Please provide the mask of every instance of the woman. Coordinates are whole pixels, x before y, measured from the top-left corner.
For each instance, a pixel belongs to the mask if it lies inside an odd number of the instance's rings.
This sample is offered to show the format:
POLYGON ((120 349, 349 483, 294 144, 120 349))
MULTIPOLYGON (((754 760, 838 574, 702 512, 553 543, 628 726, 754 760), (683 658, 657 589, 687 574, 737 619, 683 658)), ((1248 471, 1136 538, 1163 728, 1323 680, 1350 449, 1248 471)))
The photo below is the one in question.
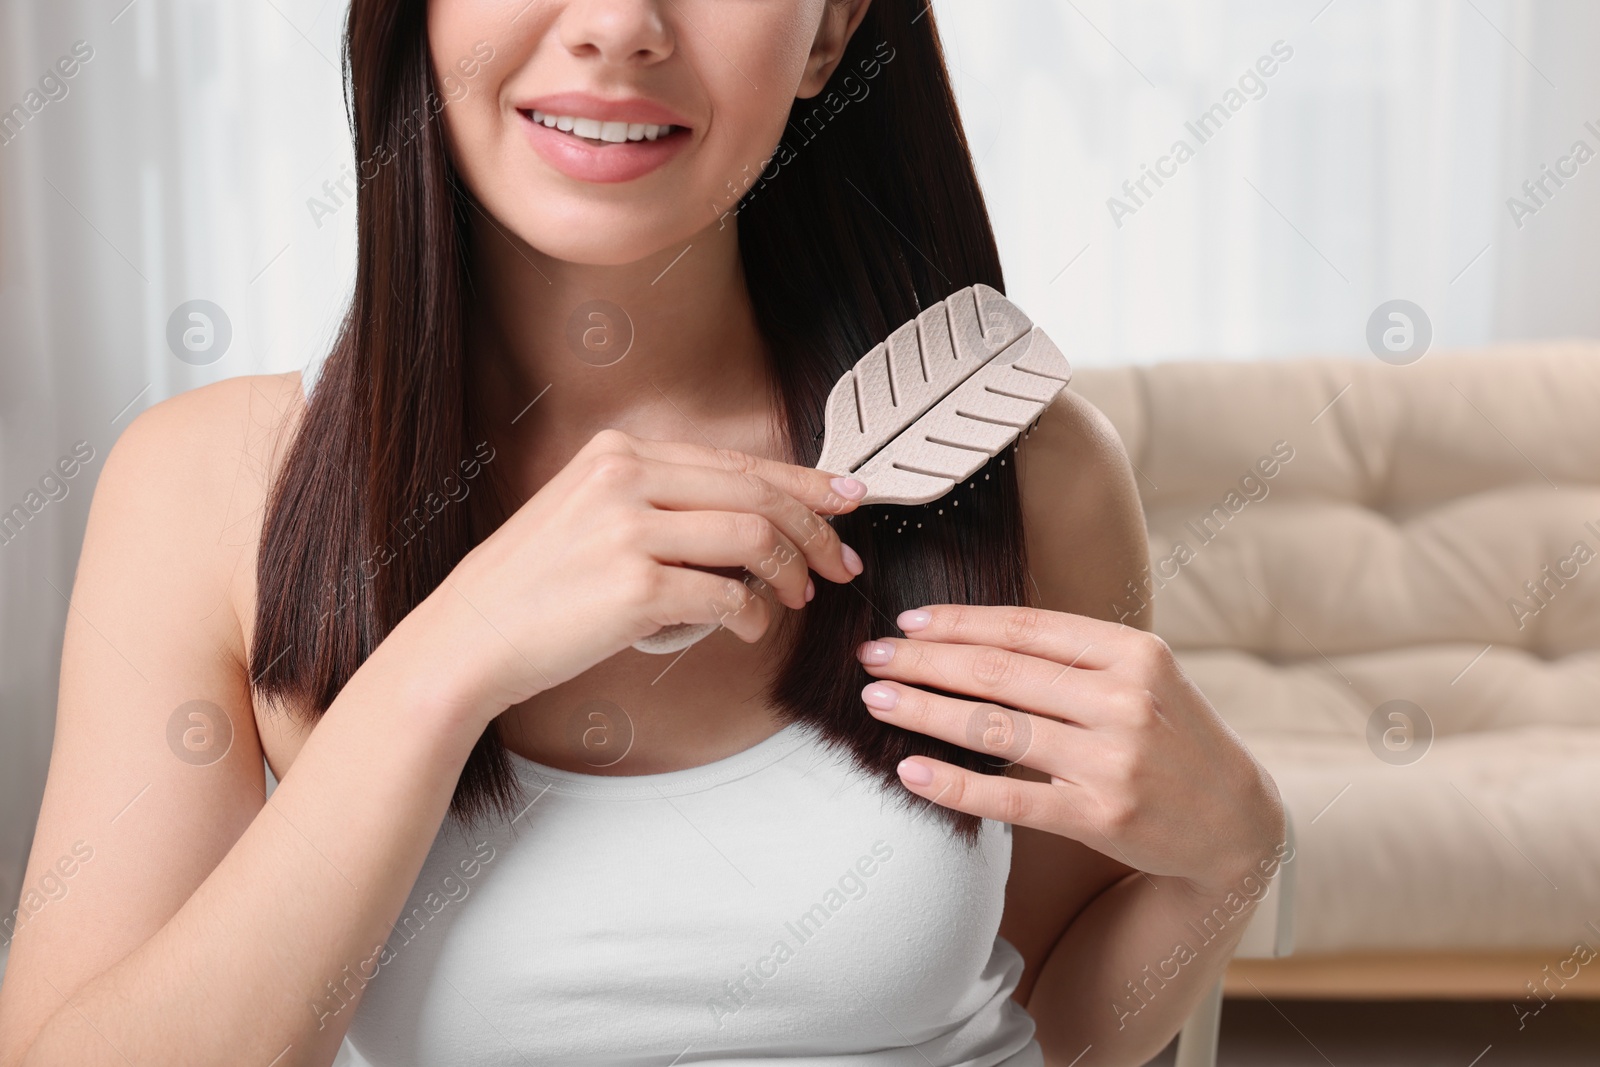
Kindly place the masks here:
POLYGON ((177 397, 140 415, 109 456, 92 508, 65 640, 56 745, 26 884, 64 889, 26 898, 0 1002, 0 1064, 329 1064, 344 1034, 373 1064, 529 1063, 1134 1064, 1159 1051, 1222 968, 1283 840, 1277 790, 1134 612, 1109 622, 1147 552, 1129 466, 1105 420, 1068 392, 1026 440, 935 506, 858 508, 860 482, 814 469, 825 391, 859 355, 927 304, 1001 273, 928 11, 909 0, 353 0, 346 42, 359 177, 359 268, 351 314, 308 399, 297 375, 233 379, 177 397), (674 659, 629 647, 666 624, 711 621, 724 629, 674 659), (280 784, 265 798, 263 757, 280 784))

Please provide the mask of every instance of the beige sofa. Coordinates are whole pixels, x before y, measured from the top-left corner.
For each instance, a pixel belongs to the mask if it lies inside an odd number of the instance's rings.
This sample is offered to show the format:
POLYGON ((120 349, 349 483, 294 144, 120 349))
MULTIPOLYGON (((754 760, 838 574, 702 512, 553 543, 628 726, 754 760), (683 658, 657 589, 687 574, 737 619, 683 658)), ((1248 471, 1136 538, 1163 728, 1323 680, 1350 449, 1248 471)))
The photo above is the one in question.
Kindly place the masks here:
POLYGON ((1541 342, 1468 353, 1435 352, 1406 367, 1370 358, 1188 363, 1077 371, 1072 385, 1110 416, 1136 465, 1151 536, 1151 575, 1129 598, 1155 595, 1157 625, 1198 683, 1278 780, 1296 827, 1297 858, 1292 958, 1235 961, 1228 975, 1229 995, 1508 997, 1534 1007, 1551 996, 1600 996, 1600 760, 1600 342, 1541 342))

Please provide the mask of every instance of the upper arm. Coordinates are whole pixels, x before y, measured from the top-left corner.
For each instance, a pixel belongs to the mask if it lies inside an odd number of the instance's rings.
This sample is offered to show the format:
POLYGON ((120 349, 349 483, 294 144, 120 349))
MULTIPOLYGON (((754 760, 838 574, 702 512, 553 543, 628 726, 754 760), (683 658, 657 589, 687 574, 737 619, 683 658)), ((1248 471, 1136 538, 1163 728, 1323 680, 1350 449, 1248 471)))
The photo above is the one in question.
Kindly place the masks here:
POLYGON ((47 1018, 84 985, 132 952, 165 924, 226 853, 264 803, 264 773, 247 680, 243 640, 233 597, 234 583, 252 571, 261 471, 253 461, 261 424, 251 425, 251 393, 272 379, 236 379, 198 389, 150 408, 131 423, 109 453, 96 486, 67 613, 55 731, 47 782, 14 927, 2 931, 12 941, 0 1009, 0 1063, 15 1063, 47 1018), (213 706, 231 727, 231 741, 203 715, 213 706))
MULTIPOLYGON (((1130 582, 1137 589, 1148 560, 1146 530, 1130 462, 1113 427, 1095 407, 1068 388, 1050 406, 1017 454, 1030 570, 1039 607, 1150 628, 1151 612, 1147 598, 1130 595, 1130 582)), ((1000 933, 1024 956, 1025 972, 1013 997, 1025 1005, 1041 966, 1073 918, 1103 890, 1134 869, 1075 840, 1021 826, 1013 826, 1012 863, 1000 933)), ((1048 775, 1017 764, 1008 773, 1031 781, 1048 782, 1048 775)))

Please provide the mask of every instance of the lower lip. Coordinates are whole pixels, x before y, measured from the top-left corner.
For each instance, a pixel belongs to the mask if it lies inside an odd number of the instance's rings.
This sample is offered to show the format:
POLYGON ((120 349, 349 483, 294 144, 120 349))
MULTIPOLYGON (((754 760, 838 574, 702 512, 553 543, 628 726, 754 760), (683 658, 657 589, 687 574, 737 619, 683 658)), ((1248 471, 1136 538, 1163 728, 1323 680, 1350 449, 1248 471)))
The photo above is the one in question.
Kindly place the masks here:
POLYGON ((616 183, 634 180, 663 166, 685 147, 689 139, 689 130, 681 128, 654 141, 642 140, 595 145, 569 134, 533 121, 526 113, 520 113, 532 146, 546 162, 563 174, 576 180, 600 183, 616 183))

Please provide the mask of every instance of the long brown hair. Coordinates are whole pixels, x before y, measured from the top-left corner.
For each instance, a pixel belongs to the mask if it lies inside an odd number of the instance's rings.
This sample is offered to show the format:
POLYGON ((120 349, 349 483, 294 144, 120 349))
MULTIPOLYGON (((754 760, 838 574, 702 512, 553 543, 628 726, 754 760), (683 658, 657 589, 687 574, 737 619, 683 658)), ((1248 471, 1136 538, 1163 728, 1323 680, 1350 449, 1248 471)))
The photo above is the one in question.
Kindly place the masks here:
MULTIPOLYGON (((381 640, 509 512, 508 499, 482 449, 493 437, 471 389, 463 323, 471 290, 468 213, 475 210, 448 159, 426 34, 426 0, 352 0, 345 37, 345 90, 361 172, 358 196, 358 266, 352 303, 308 400, 299 431, 270 494, 259 553, 251 683, 259 696, 317 718, 381 640), (479 483, 455 498, 465 478, 479 483)), ((772 357, 791 460, 812 466, 820 452, 824 403, 833 382, 890 331, 956 289, 981 282, 1004 291, 1000 262, 930 11, 918 0, 874 0, 823 94, 795 102, 782 144, 762 175, 749 175, 730 199, 749 291, 772 357)), ((929 603, 1029 603, 1019 492, 1008 449, 942 501, 920 506, 873 506, 835 520, 836 529, 862 556, 866 571, 848 585, 819 582, 814 600, 791 621, 795 639, 771 676, 771 697, 785 720, 808 722, 908 804, 928 806, 898 785, 895 767, 903 757, 921 754, 991 774, 1002 767, 969 749, 882 723, 864 712, 858 692, 870 679, 852 654, 861 640, 893 633, 899 611, 929 603)), ((515 812, 521 789, 493 725, 466 760, 450 809, 465 821, 515 812)), ((931 811, 969 844, 977 839, 977 818, 932 804, 931 811)))

